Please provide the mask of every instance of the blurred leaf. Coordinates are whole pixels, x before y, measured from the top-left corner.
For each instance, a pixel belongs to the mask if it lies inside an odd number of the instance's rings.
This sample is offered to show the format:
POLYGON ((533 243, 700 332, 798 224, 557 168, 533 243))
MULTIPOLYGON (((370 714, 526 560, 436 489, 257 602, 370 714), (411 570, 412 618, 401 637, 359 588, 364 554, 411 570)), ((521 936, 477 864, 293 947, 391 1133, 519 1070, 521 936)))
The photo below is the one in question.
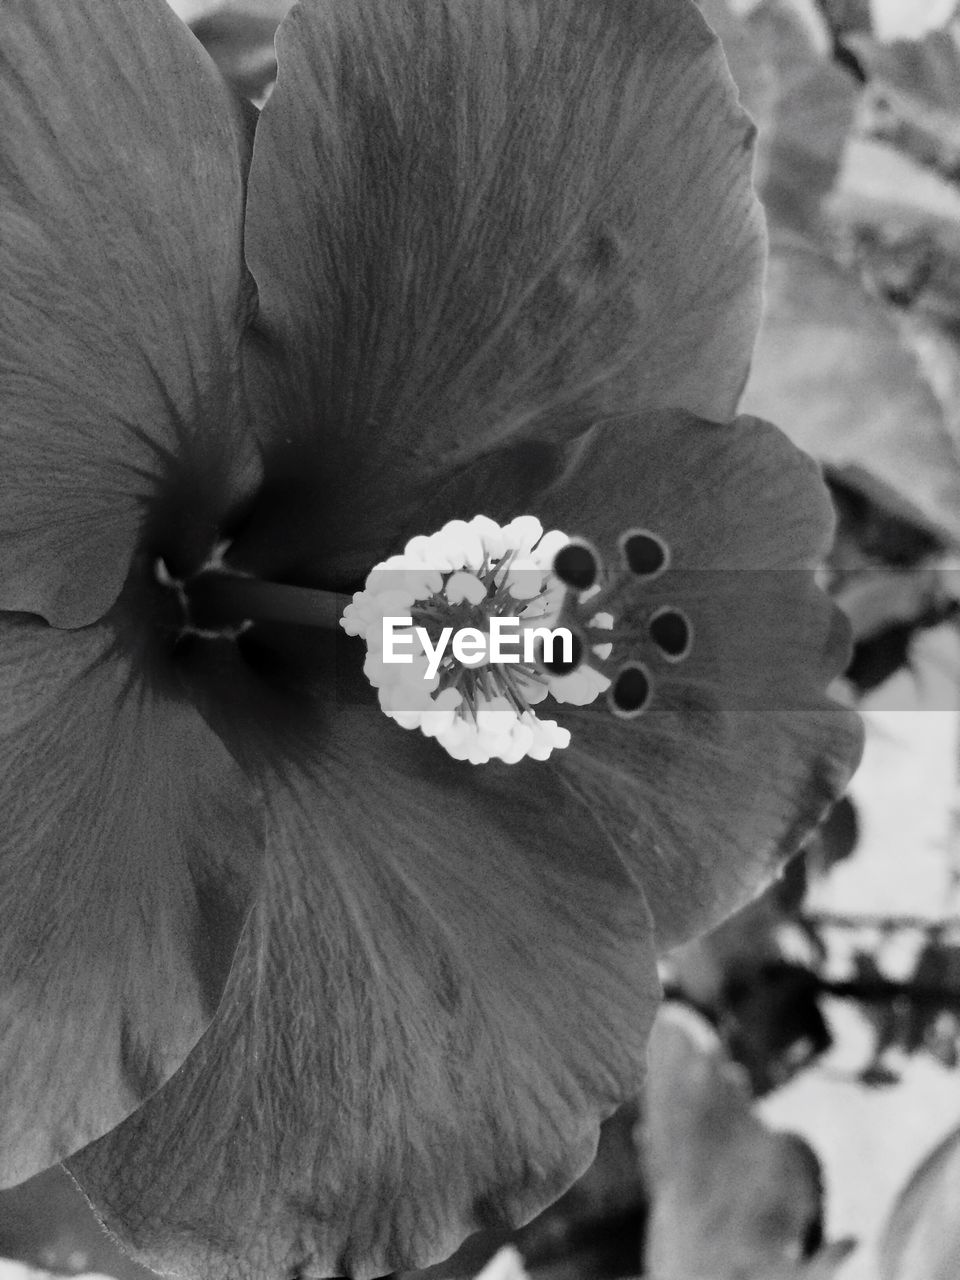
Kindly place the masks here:
POLYGON ((276 77, 276 61, 274 49, 274 35, 279 22, 292 5, 293 0, 169 0, 173 8, 190 27, 218 65, 222 73, 241 96, 259 103, 265 98, 276 77))
POLYGON ((758 126, 756 173, 758 190, 770 217, 778 223, 815 236, 820 228, 822 199, 833 185, 854 112, 857 86, 831 59, 832 39, 814 0, 758 0, 746 18, 735 12, 728 0, 699 0, 702 12, 720 38, 742 102, 758 126))
POLYGON ((844 36, 856 32, 866 32, 872 30, 872 17, 870 0, 820 0, 821 6, 832 31, 838 36, 844 36))
MULTIPOLYGON (((927 383, 939 401, 945 425, 953 442, 960 442, 960 336, 960 326, 953 335, 935 321, 913 310, 901 319, 900 332, 919 363, 927 383)), ((960 256, 956 262, 960 269, 960 256)), ((960 310, 956 316, 960 323, 960 310)))
POLYGON ((888 625, 880 631, 855 645, 854 653, 845 675, 860 696, 869 693, 879 688, 900 671, 910 669, 910 652, 915 637, 922 626, 914 621, 888 625))
POLYGON ((135 1263, 121 1252, 101 1226, 69 1175, 56 1165, 17 1187, 0 1191, 0 1255, 57 1273, 93 1272, 121 1280, 154 1280, 153 1273, 135 1263))
POLYGON ((826 478, 832 496, 837 518, 836 531, 828 562, 830 567, 841 574, 855 570, 886 568, 908 569, 917 567, 945 550, 943 543, 928 532, 909 521, 901 519, 870 500, 867 495, 843 484, 828 472, 826 478))
MULTIPOLYGON (((785 920, 781 902, 782 880, 778 880, 764 891, 759 897, 711 931, 672 951, 667 961, 668 989, 710 1016, 716 1024, 725 1014, 725 997, 731 981, 741 974, 755 972, 765 964, 781 959, 782 953, 777 935, 785 920)), ((787 866, 802 865, 800 855, 787 866)))
MULTIPOLYGON (((960 234, 960 190, 929 168, 924 167, 891 143, 860 133, 852 134, 846 148, 837 184, 829 199, 829 215, 840 229, 849 228, 846 238, 859 229, 861 234, 868 228, 880 243, 905 241, 911 236, 924 235, 938 253, 951 260, 956 257, 960 234)), ((864 122, 864 129, 872 128, 869 117, 864 122)))
POLYGON ((850 1247, 845 1244, 819 1254, 822 1236, 822 1191, 819 1162, 807 1144, 796 1135, 771 1132, 753 1113, 744 1074, 726 1059, 709 1025, 687 1009, 667 1005, 658 1017, 650 1043, 645 1132, 646 1162, 653 1200, 646 1255, 647 1271, 658 1280, 768 1280, 831 1275, 850 1247))
POLYGON ((960 945, 944 941, 942 937, 935 935, 926 942, 917 960, 910 983, 917 988, 918 998, 912 1005, 904 1046, 907 1052, 914 1052, 935 1042, 938 1024, 943 1014, 955 1014, 960 1008, 960 945), (942 993, 942 998, 936 999, 937 992, 942 993))
POLYGON ((870 567, 838 574, 831 586, 831 593, 847 614, 853 626, 854 639, 860 641, 883 634, 892 624, 910 624, 915 630, 938 625, 955 613, 960 584, 956 569, 928 563, 907 569, 878 567, 870 567))
POLYGON ((696 0, 703 16, 720 39, 730 70, 739 92, 741 103, 757 124, 761 141, 772 126, 772 114, 777 95, 775 68, 746 19, 734 11, 728 0, 696 0))
POLYGON ((813 876, 826 874, 838 863, 850 857, 856 848, 860 838, 860 823, 856 807, 849 796, 844 796, 836 804, 811 838, 803 855, 808 874, 813 876))
POLYGON ((850 797, 842 797, 810 837, 803 850, 788 861, 780 876, 757 898, 714 929, 671 952, 665 965, 666 990, 707 1015, 713 1024, 728 1028, 736 1021, 729 999, 749 979, 787 959, 782 942, 785 926, 793 926, 807 944, 812 964, 825 959, 824 942, 802 911, 809 881, 827 873, 835 864, 851 855, 859 837, 859 820, 850 797))
POLYGON ((813 248, 797 242, 780 241, 773 246, 767 289, 767 308, 742 409, 776 422, 794 441, 831 470, 843 482, 873 497, 879 504, 952 546, 960 545, 960 450, 939 402, 925 380, 916 353, 905 343, 897 314, 866 294, 856 277, 813 248))
MULTIPOLYGON (((743 409, 769 418, 853 489, 866 493, 876 505, 953 546, 960 533, 960 359, 943 333, 919 331, 919 321, 885 306, 882 296, 902 306, 921 300, 929 315, 960 321, 960 199, 953 194, 915 205, 914 185, 892 174, 879 207, 872 189, 865 190, 852 180, 849 144, 858 86, 828 58, 832 37, 811 0, 763 0, 753 8, 748 25, 760 54, 774 72, 775 97, 761 132, 760 187, 770 215, 772 243, 767 310, 743 409), (847 269, 832 260, 827 216, 845 230, 858 270, 847 269), (892 200, 903 204, 901 224, 891 233, 886 217, 892 200), (824 204, 840 173, 841 191, 824 204), (869 296, 862 280, 866 279, 878 297, 869 296)), ((866 32, 869 26, 864 6, 826 6, 835 30, 866 32)))
POLYGON ((477 1276, 475 1280, 529 1280, 529 1276, 524 1267, 523 1260, 519 1252, 511 1246, 506 1246, 498 1251, 490 1261, 477 1276))
POLYGON ((780 959, 762 965, 756 970, 730 976, 724 994, 726 1014, 721 1025, 722 1040, 731 1057, 747 1070, 752 1094, 759 1097, 784 1084, 830 1048, 833 1041, 820 1007, 821 985, 819 977, 805 965, 780 959))
MULTIPOLYGON (((18 1263, 8 1263, 0 1259, 0 1280, 58 1280, 57 1274, 51 1272, 38 1270, 18 1263)), ((103 1276, 98 1273, 86 1273, 75 1276, 74 1280, 110 1280, 110 1278, 103 1276)))
POLYGON ((841 181, 832 204, 833 215, 846 230, 862 269, 877 292, 902 306, 917 306, 947 323, 960 324, 960 192, 955 185, 960 177, 960 19, 954 18, 947 26, 918 41, 899 40, 886 44, 863 34, 848 41, 870 77, 856 136, 848 149, 841 181))
POLYGON ((890 41, 899 38, 919 39, 925 32, 941 27, 949 18, 956 6, 956 0, 885 0, 870 0, 873 32, 879 40, 890 41))
POLYGON ((885 1226, 879 1248, 879 1280, 958 1280, 960 1268, 960 1131, 955 1131, 921 1164, 899 1196, 885 1226))
MULTIPOLYGON (((833 571, 828 589, 852 624, 855 651, 844 675, 861 696, 877 688, 902 669, 912 670, 911 650, 920 633, 955 619, 960 609, 960 580, 955 561, 943 556, 943 545, 910 523, 889 515, 865 496, 838 484, 831 484, 839 522, 828 563, 833 571)), ((950 437, 960 439, 955 423, 949 423, 950 437)))
POLYGON ((938 225, 923 225, 898 229, 884 220, 879 210, 874 209, 847 230, 854 259, 869 291, 895 306, 919 310, 949 326, 955 326, 960 320, 960 262, 957 229, 951 225, 948 236, 941 235, 938 225))
POLYGON ((853 119, 858 89, 852 77, 831 60, 831 39, 814 0, 763 0, 751 12, 748 26, 773 73, 774 100, 767 129, 761 129, 758 169, 758 189, 771 219, 778 224, 815 237, 823 228, 822 201, 834 184, 853 119))
POLYGON ((931 585, 928 580, 929 571, 903 573, 868 572, 834 595, 853 622, 855 640, 853 656, 844 675, 861 696, 876 689, 901 670, 912 670, 911 652, 915 640, 920 633, 955 619, 960 609, 956 600, 946 598, 939 592, 935 574, 931 585))
POLYGON ((946 118, 948 129, 960 130, 960 17, 955 16, 940 29, 928 32, 919 40, 896 40, 884 43, 872 36, 856 35, 851 41, 871 77, 882 88, 897 93, 919 108, 942 112, 946 118))

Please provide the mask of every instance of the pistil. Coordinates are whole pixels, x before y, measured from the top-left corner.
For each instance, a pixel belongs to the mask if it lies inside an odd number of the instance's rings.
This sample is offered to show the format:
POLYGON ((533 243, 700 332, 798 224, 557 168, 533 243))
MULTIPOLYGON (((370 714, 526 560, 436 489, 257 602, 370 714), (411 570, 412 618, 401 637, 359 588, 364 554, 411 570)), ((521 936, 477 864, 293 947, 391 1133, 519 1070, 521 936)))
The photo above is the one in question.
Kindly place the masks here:
MULTIPOLYGON (((545 533, 536 517, 522 516, 503 527, 479 515, 469 522, 451 521, 435 534, 410 540, 403 553, 377 565, 346 610, 341 624, 348 634, 364 637, 368 650, 364 671, 379 693, 381 706, 398 724, 436 738, 452 756, 479 764, 495 758, 511 764, 527 756, 542 760, 569 743, 570 733, 554 721, 539 719, 534 709, 551 694, 556 701, 583 704, 594 700, 611 682, 589 664, 595 651, 585 637, 570 631, 576 653, 566 664, 552 657, 541 662, 527 645, 533 627, 552 632, 564 627, 567 603, 581 602, 586 592, 562 581, 554 572, 555 557, 571 540, 558 530, 545 533), (440 641, 469 632, 486 639, 486 652, 467 654, 440 648, 440 641), (510 619, 509 647, 518 644, 522 652, 509 657, 498 649, 496 621, 510 619), (413 647, 399 658, 396 643, 413 647)), ((602 631, 613 619, 588 608, 583 621, 602 631)), ((598 647, 604 656, 610 649, 604 640, 598 647)))
POLYGON ((192 625, 199 630, 231 629, 259 622, 282 623, 335 630, 351 597, 327 590, 276 583, 219 569, 204 571, 181 584, 192 625))
POLYGON ((179 596, 185 633, 218 639, 233 638, 261 622, 343 631, 366 641, 365 674, 377 690, 381 707, 397 724, 435 738, 453 757, 480 764, 495 758, 511 764, 525 757, 543 760, 570 742, 570 732, 555 721, 540 719, 534 709, 546 700, 583 707, 604 695, 611 713, 629 721, 645 713, 661 673, 687 659, 695 639, 692 621, 683 609, 663 603, 641 610, 647 585, 670 569, 670 547, 654 531, 630 528, 619 538, 620 565, 607 570, 593 545, 555 530, 545 533, 536 517, 522 515, 503 527, 481 515, 470 521, 452 520, 436 533, 411 539, 402 553, 376 565, 353 598, 329 590, 272 582, 237 572, 226 563, 227 544, 218 545, 198 573, 178 580, 157 560, 156 579, 179 596))

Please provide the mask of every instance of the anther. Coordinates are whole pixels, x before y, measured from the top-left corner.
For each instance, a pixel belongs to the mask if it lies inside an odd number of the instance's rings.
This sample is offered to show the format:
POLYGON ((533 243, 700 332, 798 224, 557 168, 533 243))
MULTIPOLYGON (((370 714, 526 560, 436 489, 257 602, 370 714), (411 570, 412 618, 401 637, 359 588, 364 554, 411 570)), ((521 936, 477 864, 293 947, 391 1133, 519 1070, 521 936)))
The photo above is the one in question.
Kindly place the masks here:
POLYGON ((558 530, 545 533, 536 517, 522 516, 501 527, 482 515, 470 521, 451 521, 435 534, 410 539, 402 553, 374 567, 363 589, 345 609, 340 625, 349 634, 364 637, 368 650, 364 671, 377 689, 382 709, 403 728, 418 729, 437 740, 453 757, 480 764, 495 758, 511 764, 526 756, 541 760, 568 744, 570 734, 553 721, 538 719, 532 708, 553 692, 558 701, 591 701, 606 685, 605 677, 583 678, 576 670, 583 658, 584 642, 571 631, 572 661, 562 662, 563 637, 553 635, 550 656, 560 675, 537 665, 535 628, 556 631, 568 591, 553 573, 554 559, 570 539, 558 530))
POLYGON ((669 548, 662 538, 648 530, 640 529, 632 529, 624 532, 619 539, 621 553, 625 566, 637 577, 648 579, 656 578, 668 568, 670 556, 669 548))
POLYGON ((549 660, 544 660, 542 641, 538 647, 538 667, 550 675, 560 677, 567 676, 578 670, 584 660, 585 648, 582 638, 575 632, 571 632, 571 655, 569 660, 564 659, 561 647, 555 644, 549 660))
POLYGON ((646 669, 640 663, 632 663, 622 667, 607 692, 608 704, 615 715, 621 718, 632 719, 642 714, 649 702, 651 691, 651 683, 646 669))
POLYGON ((664 658, 672 662, 682 661, 689 653, 692 646, 692 628, 687 618, 683 612, 673 607, 666 606, 653 613, 648 625, 649 634, 664 658))
POLYGON ((553 560, 553 571, 559 580, 572 589, 579 591, 586 591, 593 587, 597 580, 599 569, 598 557, 589 545, 580 541, 572 541, 559 551, 553 560))

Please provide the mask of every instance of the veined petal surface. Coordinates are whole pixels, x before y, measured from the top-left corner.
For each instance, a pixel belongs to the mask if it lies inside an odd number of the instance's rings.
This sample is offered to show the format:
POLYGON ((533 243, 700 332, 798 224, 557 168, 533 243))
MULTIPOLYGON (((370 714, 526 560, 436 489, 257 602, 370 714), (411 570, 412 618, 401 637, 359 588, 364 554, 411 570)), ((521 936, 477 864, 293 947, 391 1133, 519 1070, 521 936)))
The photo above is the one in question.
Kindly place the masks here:
POLYGON ((271 883, 242 950, 224 1012, 177 1077, 125 1125, 70 1161, 71 1169, 115 1230, 151 1265, 195 1277, 367 1276, 436 1259, 475 1227, 528 1216, 573 1177, 598 1118, 635 1085, 652 993, 648 929, 663 946, 690 935, 755 893, 843 787, 860 748, 855 716, 829 702, 823 690, 845 657, 845 632, 809 570, 830 535, 829 507, 815 467, 776 430, 751 418, 725 428, 677 412, 615 420, 594 428, 534 509, 545 525, 587 535, 609 560, 623 529, 641 524, 664 537, 674 560, 617 622, 640 629, 663 604, 680 607, 694 620, 694 647, 684 663, 653 668, 655 703, 636 723, 616 720, 604 704, 553 711, 575 739, 553 762, 470 768, 377 715, 350 681, 361 656, 339 641, 327 696, 312 709, 278 700, 270 715, 237 669, 206 713, 271 795, 271 883))
POLYGON ((434 744, 391 725, 375 706, 351 703, 340 693, 312 745, 273 743, 268 780, 271 878, 240 952, 222 1013, 180 1073, 132 1119, 68 1164, 112 1228, 150 1265, 205 1280, 275 1280, 292 1275, 368 1277, 440 1259, 473 1229, 527 1219, 568 1186, 593 1158, 599 1121, 639 1088, 646 1037, 658 994, 647 906, 585 807, 537 766, 471 768, 444 755, 434 744))
POLYGON ((572 733, 571 746, 548 763, 596 814, 641 883, 656 922, 660 947, 688 938, 753 897, 839 796, 859 757, 861 734, 856 715, 825 697, 826 685, 844 668, 849 632, 835 607, 815 586, 811 567, 823 554, 832 522, 827 496, 815 466, 776 429, 751 417, 722 428, 679 413, 599 426, 585 442, 575 463, 535 511, 544 524, 590 538, 609 564, 618 565, 618 537, 632 526, 650 530, 663 539, 672 553, 667 572, 637 585, 615 617, 613 663, 638 659, 648 670, 652 691, 648 709, 636 720, 616 719, 601 699, 583 708, 561 708, 556 718, 572 733), (660 609, 681 610, 693 630, 690 655, 678 663, 664 658, 651 638, 651 621, 660 609))
POLYGON ((743 386, 759 316, 763 223, 750 181, 753 129, 740 107, 718 44, 688 0, 476 0, 303 0, 278 29, 278 84, 261 117, 251 170, 246 252, 260 288, 265 361, 286 363, 286 410, 261 429, 269 484, 257 523, 235 549, 238 564, 293 581, 348 581, 365 570, 437 478, 496 445, 525 438, 572 438, 599 414, 676 404, 718 420, 731 417, 743 386))
POLYGON ((195 495, 182 518, 206 524, 199 536, 212 535, 218 519, 246 490, 254 461, 237 396, 239 338, 253 295, 241 258, 244 175, 250 145, 244 115, 201 46, 162 0, 68 0, 3 0, 0 63, 0 294, 0 608, 38 613, 57 625, 80 626, 102 617, 118 595, 158 489, 176 480, 195 495))
POLYGON ((671 549, 668 572, 638 584, 615 614, 614 630, 625 634, 613 653, 614 664, 639 659, 652 677, 649 708, 633 722, 615 718, 602 698, 582 708, 550 706, 550 714, 572 733, 572 744, 549 762, 592 808, 637 874, 656 920, 660 948, 693 936, 754 896, 841 792, 859 757, 861 734, 856 716, 824 695, 849 656, 849 626, 816 585, 811 570, 827 550, 833 521, 831 504, 816 466, 777 429, 748 415, 725 427, 678 413, 657 413, 602 422, 574 448, 500 449, 438 490, 403 536, 429 532, 447 520, 481 511, 501 521, 527 510, 551 528, 592 541, 608 569, 621 571, 620 534, 639 527, 659 535, 671 549), (690 652, 680 663, 666 660, 651 641, 650 622, 660 609, 683 611, 693 630, 690 652), (537 473, 549 482, 538 493, 537 473))
POLYGON ((228 752, 178 691, 128 642, 111 620, 83 630, 58 630, 25 613, 0 617, 0 904, 0 1185, 16 1183, 63 1158, 117 1124, 165 1081, 188 1054, 216 1011, 241 929, 259 883, 263 821, 246 780, 228 752))

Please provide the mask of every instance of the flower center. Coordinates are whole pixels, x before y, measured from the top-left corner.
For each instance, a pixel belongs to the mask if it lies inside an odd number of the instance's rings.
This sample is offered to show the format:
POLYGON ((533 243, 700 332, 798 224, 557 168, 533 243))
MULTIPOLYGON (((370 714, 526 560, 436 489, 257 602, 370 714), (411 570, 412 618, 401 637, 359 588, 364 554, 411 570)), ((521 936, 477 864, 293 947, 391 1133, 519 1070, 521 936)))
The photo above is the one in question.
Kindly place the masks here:
POLYGON ((265 581, 232 569, 223 560, 229 544, 222 544, 214 548, 205 564, 189 576, 181 578, 175 576, 161 557, 154 564, 154 576, 159 583, 176 594, 180 604, 182 616, 181 634, 211 639, 233 639, 247 631, 257 622, 285 623, 331 630, 336 626, 350 598, 342 594, 315 588, 305 588, 265 581))
MULTIPOLYGON (((569 731, 550 720, 541 720, 532 709, 548 696, 582 705, 595 699, 611 682, 588 663, 591 652, 601 659, 609 655, 610 645, 585 643, 583 628, 562 625, 571 588, 554 573, 554 561, 572 541, 561 531, 545 532, 536 517, 523 516, 502 527, 482 515, 470 521, 451 521, 434 535, 412 539, 401 554, 377 565, 345 611, 341 624, 348 634, 362 636, 369 647, 364 672, 378 690, 381 706, 399 725, 435 737, 452 756, 480 764, 495 758, 511 764, 527 756, 542 760, 571 741, 569 731)), ((610 615, 590 616, 589 625, 600 632, 613 625, 610 615)))
POLYGON ((480 514, 469 521, 453 520, 435 534, 412 538, 401 553, 375 566, 352 600, 332 592, 268 582, 232 570, 225 560, 226 546, 217 547, 199 570, 181 581, 157 560, 156 579, 179 596, 185 634, 234 639, 259 621, 344 630, 366 641, 365 675, 377 690, 381 709, 399 725, 436 739, 453 757, 480 764, 496 758, 510 764, 528 756, 541 761, 570 743, 570 731, 534 711, 546 698, 583 707, 605 693, 608 708, 618 719, 634 720, 645 712, 654 694, 656 666, 665 673, 688 657, 693 645, 693 628, 685 612, 671 605, 649 606, 647 587, 670 568, 670 548, 654 532, 629 528, 619 539, 620 567, 605 571, 594 548, 557 530, 545 532, 535 516, 521 516, 503 527, 480 514))

